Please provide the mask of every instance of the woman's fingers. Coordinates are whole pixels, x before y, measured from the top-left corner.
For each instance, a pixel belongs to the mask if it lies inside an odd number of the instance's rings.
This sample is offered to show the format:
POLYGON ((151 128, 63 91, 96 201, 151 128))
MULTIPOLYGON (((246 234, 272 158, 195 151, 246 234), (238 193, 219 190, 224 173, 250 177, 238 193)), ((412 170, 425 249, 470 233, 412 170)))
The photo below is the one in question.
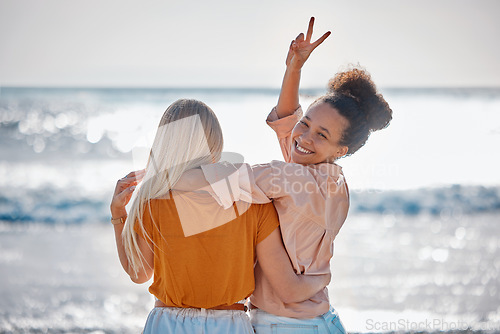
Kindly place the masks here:
POLYGON ((311 17, 309 22, 308 29, 306 35, 306 41, 310 41, 313 33, 314 19, 315 21, 314 17, 311 17))
POLYGON ((313 50, 323 42, 331 33, 330 31, 326 32, 325 34, 312 44, 313 46, 313 50))
POLYGON ((130 187, 129 187, 124 190, 120 195, 121 197, 122 203, 124 203, 124 205, 127 205, 130 200, 131 197, 136 187, 135 185, 130 187))
POLYGON ((144 175, 134 175, 136 176, 125 177, 121 179, 117 180, 120 182, 120 181, 125 183, 136 182, 141 182, 144 177, 144 175))
POLYGON ((127 185, 127 184, 131 184, 133 182, 141 182, 145 175, 145 170, 141 170, 139 171, 135 171, 128 174, 124 177, 120 179, 119 179, 117 183, 121 183, 127 185))
POLYGON ((145 169, 140 170, 131 172, 128 174, 123 178, 121 179, 128 179, 133 178, 138 179, 138 180, 143 178, 145 174, 145 169))
POLYGON ((116 196, 120 194, 127 189, 133 186, 133 187, 137 186, 138 182, 137 181, 127 182, 126 183, 122 181, 119 180, 115 188, 115 190, 113 196, 116 196))
POLYGON ((110 208, 112 216, 116 218, 119 217, 126 215, 126 206, 130 200, 133 193, 136 187, 135 186, 131 186, 131 187, 126 188, 122 191, 119 193, 114 195, 111 202, 110 208))
POLYGON ((116 184, 115 190, 117 190, 121 191, 126 188, 130 186, 133 182, 137 182, 134 176, 129 178, 125 177, 123 178, 118 180, 116 184))
POLYGON ((291 60, 293 57, 293 51, 292 46, 293 46, 295 41, 293 39, 290 45, 289 50, 290 51, 288 51, 285 63, 288 66, 289 65, 291 60))
POLYGON ((286 60, 286 66, 292 66, 296 68, 301 68, 308 58, 314 49, 322 43, 332 33, 329 31, 324 34, 312 44, 311 41, 315 21, 315 17, 311 17, 309 23, 305 38, 303 33, 300 33, 292 42, 289 49, 286 60))
POLYGON ((301 42, 304 41, 304 35, 305 34, 301 33, 296 37, 295 41, 297 42, 301 42))
POLYGON ((140 182, 141 182, 145 174, 145 170, 141 170, 139 171, 135 171, 128 174, 124 177, 118 180, 115 187, 114 195, 116 195, 120 193, 125 189, 131 186, 135 186, 140 182))
POLYGON ((298 49, 302 49, 307 50, 310 52, 314 50, 318 46, 332 33, 329 31, 324 34, 317 40, 312 44, 311 41, 315 19, 314 17, 311 17, 305 39, 304 38, 304 34, 300 33, 295 40, 295 46, 292 41, 291 48, 295 51, 298 49))
POLYGON ((114 196, 113 197, 112 201, 112 205, 116 207, 123 207, 127 205, 136 187, 135 185, 124 189, 124 190, 114 196))
POLYGON ((116 184, 114 193, 112 198, 110 207, 112 216, 116 218, 126 215, 126 211, 125 207, 129 202, 137 184, 142 180, 145 174, 145 170, 139 170, 128 173, 125 177, 118 180, 116 184))

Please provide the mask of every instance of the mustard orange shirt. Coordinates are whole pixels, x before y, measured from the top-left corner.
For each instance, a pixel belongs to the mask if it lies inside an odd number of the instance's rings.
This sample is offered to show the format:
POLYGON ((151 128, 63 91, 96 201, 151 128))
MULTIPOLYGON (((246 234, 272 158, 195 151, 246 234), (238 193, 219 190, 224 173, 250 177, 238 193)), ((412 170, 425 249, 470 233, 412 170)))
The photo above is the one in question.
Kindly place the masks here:
POLYGON ((209 193, 172 191, 167 198, 150 200, 144 211, 143 223, 147 236, 143 235, 137 223, 134 228, 136 232, 146 240, 151 237, 150 245, 154 250, 154 279, 149 291, 168 306, 183 307, 210 308, 223 305, 231 305, 249 296, 254 290, 254 265, 256 258, 256 245, 279 226, 278 217, 273 204, 250 204, 243 202, 237 202, 228 209, 221 208, 209 193))

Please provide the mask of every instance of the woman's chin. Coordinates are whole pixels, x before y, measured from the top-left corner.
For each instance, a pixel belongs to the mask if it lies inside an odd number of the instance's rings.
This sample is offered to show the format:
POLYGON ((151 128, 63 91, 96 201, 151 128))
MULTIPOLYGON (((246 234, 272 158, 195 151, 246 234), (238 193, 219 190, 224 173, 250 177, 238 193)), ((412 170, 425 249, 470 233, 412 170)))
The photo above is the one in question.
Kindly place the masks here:
POLYGON ((304 165, 312 164, 315 162, 311 162, 311 158, 313 157, 308 157, 310 156, 300 154, 292 153, 291 156, 291 162, 304 165))

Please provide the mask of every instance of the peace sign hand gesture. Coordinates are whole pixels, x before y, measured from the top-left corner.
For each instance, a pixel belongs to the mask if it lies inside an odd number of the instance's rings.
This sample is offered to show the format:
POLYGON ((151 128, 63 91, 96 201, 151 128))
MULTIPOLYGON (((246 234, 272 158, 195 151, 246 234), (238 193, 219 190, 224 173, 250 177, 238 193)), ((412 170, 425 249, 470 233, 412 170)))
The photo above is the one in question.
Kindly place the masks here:
POLYGON ((331 33, 330 31, 327 32, 317 40, 311 44, 311 39, 313 31, 314 17, 311 17, 305 39, 304 38, 304 34, 300 33, 295 40, 292 41, 287 55, 286 62, 287 67, 291 67, 297 69, 301 69, 303 65, 306 61, 314 49, 322 43, 331 33))

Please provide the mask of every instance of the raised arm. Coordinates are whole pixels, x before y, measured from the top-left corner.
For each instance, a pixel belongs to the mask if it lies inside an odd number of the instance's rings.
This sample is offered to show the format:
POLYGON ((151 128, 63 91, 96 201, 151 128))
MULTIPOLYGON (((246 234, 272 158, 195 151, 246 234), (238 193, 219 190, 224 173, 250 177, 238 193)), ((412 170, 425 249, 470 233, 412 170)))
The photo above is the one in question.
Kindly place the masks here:
POLYGON ((330 35, 329 31, 313 43, 311 43, 311 39, 313 31, 314 17, 311 17, 305 39, 303 33, 300 33, 297 37, 290 45, 286 60, 286 69, 276 110, 279 118, 282 118, 292 114, 299 106, 299 88, 301 72, 302 67, 314 49, 318 46, 330 35))
POLYGON ((294 272, 289 258, 284 248, 281 236, 280 229, 276 228, 266 239, 257 244, 256 250, 258 263, 255 269, 257 276, 261 270, 281 300, 285 303, 301 302, 310 298, 330 283, 331 274, 313 275, 298 275, 294 272))

